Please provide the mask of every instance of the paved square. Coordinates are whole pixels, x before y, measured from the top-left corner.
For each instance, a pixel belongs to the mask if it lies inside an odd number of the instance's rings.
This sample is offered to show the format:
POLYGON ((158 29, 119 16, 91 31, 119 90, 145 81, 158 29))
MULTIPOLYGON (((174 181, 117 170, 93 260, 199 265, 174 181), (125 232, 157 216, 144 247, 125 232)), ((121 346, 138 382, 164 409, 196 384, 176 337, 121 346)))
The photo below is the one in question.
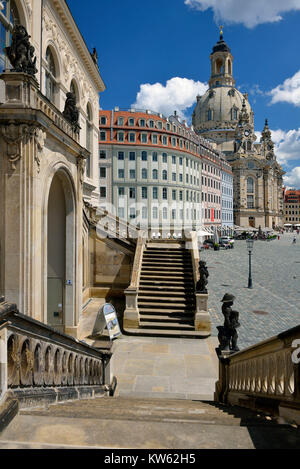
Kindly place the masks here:
POLYGON ((223 325, 224 320, 221 310, 221 299, 226 292, 231 293, 236 297, 234 308, 240 312, 240 321, 241 325, 238 330, 239 338, 238 343, 240 348, 245 348, 295 326, 300 324, 300 235, 298 235, 296 245, 292 244, 293 234, 285 233, 279 240, 269 241, 255 241, 252 257, 252 267, 253 289, 248 289, 248 252, 246 246, 246 241, 235 241, 235 248, 231 250, 210 251, 202 251, 200 255, 201 259, 206 261, 210 275, 208 284, 209 296, 208 305, 212 320, 212 335, 217 336, 216 326, 223 325))

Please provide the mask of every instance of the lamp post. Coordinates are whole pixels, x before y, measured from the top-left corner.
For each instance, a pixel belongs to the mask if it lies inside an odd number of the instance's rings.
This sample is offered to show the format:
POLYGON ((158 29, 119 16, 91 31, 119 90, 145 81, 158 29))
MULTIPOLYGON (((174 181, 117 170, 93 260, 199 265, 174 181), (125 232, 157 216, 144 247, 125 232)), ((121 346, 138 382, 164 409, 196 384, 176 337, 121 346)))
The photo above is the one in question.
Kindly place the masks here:
POLYGON ((248 284, 248 288, 251 288, 252 290, 252 279, 251 262, 251 257, 254 244, 254 240, 252 239, 246 239, 247 247, 249 255, 249 267, 248 284))

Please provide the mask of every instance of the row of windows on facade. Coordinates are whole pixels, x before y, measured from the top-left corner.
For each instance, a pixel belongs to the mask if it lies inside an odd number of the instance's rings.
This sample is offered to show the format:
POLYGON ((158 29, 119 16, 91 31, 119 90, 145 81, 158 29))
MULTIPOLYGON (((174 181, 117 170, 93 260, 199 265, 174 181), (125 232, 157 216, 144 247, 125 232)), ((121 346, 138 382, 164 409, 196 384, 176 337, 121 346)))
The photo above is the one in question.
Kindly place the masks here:
MULTIPOLYGON (((153 162, 157 162, 159 157, 158 152, 153 152, 141 151, 140 156, 142 161, 147 161, 151 157, 153 162)), ((168 158, 172 157, 172 164, 176 164, 178 159, 179 165, 183 166, 183 157, 178 157, 174 155, 169 155, 166 153, 162 153, 161 157, 163 163, 168 163, 168 158)), ((201 162, 201 166, 202 170, 206 171, 219 177, 221 175, 221 171, 217 168, 206 163, 201 162)), ((130 161, 136 161, 137 155, 136 151, 129 151, 128 155, 123 151, 118 151, 118 160, 125 160, 127 156, 130 161)), ((200 166, 199 165, 200 163, 190 161, 188 158, 185 158, 186 167, 192 167, 194 163, 194 168, 199 170, 200 166)), ((106 150, 101 149, 99 152, 99 159, 107 159, 107 154, 106 150)))
MULTIPOLYGON (((298 215, 298 211, 286 211, 286 215, 298 215)), ((300 212, 299 213, 300 215, 300 212)))
MULTIPOLYGON (((184 192, 181 190, 178 191, 172 188, 170 195, 167 188, 160 188, 161 192, 160 193, 162 200, 168 200, 170 199, 174 201, 178 200, 183 202, 184 198, 184 192)), ((221 197, 214 194, 205 193, 201 192, 201 202, 207 202, 216 204, 221 205, 221 197)), ((186 191, 185 194, 185 200, 188 202, 200 203, 200 192, 186 191)), ((128 194, 130 199, 136 199, 137 193, 137 188, 131 186, 128 190, 128 194)), ((147 187, 141 187, 140 190, 142 199, 148 199, 149 190, 151 190, 147 187)), ((157 201, 159 198, 159 187, 152 187, 152 199, 157 201)), ((106 186, 100 186, 100 198, 107 198, 107 190, 106 186)), ((118 187, 118 194, 119 198, 125 197, 125 187, 118 187)))
POLYGON ((222 194, 229 196, 232 196, 233 195, 233 191, 231 187, 223 186, 222 187, 222 194))
POLYGON ((222 220, 225 221, 233 221, 233 213, 231 212, 222 212, 222 220))
MULTIPOLYGON (((172 125, 168 122, 164 123, 161 121, 155 121, 152 119, 147 120, 143 118, 136 119, 132 117, 127 118, 127 122, 125 117, 121 116, 117 118, 117 125, 122 126, 127 125, 131 127, 137 126, 142 127, 148 127, 152 129, 156 128, 160 130, 164 129, 168 131, 173 131, 174 133, 178 133, 185 137, 190 137, 189 133, 181 127, 179 126, 172 125)), ((107 125, 107 116, 100 116, 100 125, 107 125)))
MULTIPOLYGON (((122 131, 117 131, 117 141, 122 143, 126 140, 130 143, 135 143, 138 141, 143 144, 147 144, 150 142, 155 145, 161 144, 165 146, 171 145, 174 147, 179 147, 185 149, 194 153, 200 154, 200 150, 198 146, 194 144, 187 141, 184 142, 183 140, 176 137, 171 137, 164 135, 160 135, 152 133, 151 134, 145 133, 128 132, 126 139, 126 133, 122 131)), ((107 132, 102 130, 100 132, 100 141, 103 142, 107 141, 107 132)))
MULTIPOLYGON (((163 220, 169 220, 169 216, 173 221, 178 219, 182 221, 184 220, 184 210, 180 209, 178 212, 175 208, 170 211, 168 207, 162 207, 161 212, 157 206, 152 207, 152 220, 158 220, 160 213, 163 220)), ((220 211, 213 209, 205 209, 205 219, 212 220, 220 220, 220 211)), ((200 216, 200 211, 193 209, 186 209, 185 213, 186 217, 186 220, 199 220, 200 216)), ((129 209, 129 218, 134 219, 138 217, 140 213, 134 206, 129 209)), ((149 212, 148 207, 142 207, 141 214, 143 219, 148 219, 148 214, 149 212)), ((118 216, 121 218, 125 218, 125 207, 118 207, 118 216)))
MULTIPOLYGON (((200 180, 194 176, 186 174, 186 184, 196 185, 199 186, 200 180)), ((100 179, 107 178, 107 168, 101 166, 99 173, 100 179)), ((125 169, 118 169, 118 179, 125 179, 125 169)), ((136 169, 129 169, 129 179, 136 179, 136 169)), ((144 168, 141 171, 141 175, 142 179, 148 179, 148 170, 144 168)), ((152 180, 158 180, 158 170, 153 168, 152 173, 152 180)), ((162 172, 162 180, 168 180, 168 173, 165 169, 162 172)), ((177 182, 177 177, 177 173, 173 172, 172 175, 172 182, 177 182)), ((179 176, 179 182, 183 182, 183 175, 181 172, 178 176, 179 176)))
MULTIPOLYGON (((199 186, 200 180, 194 176, 186 174, 186 184, 196 185, 199 186)), ((141 179, 145 180, 148 179, 148 170, 145 168, 141 168, 141 179)), ((125 169, 118 169, 118 179, 125 179, 125 169)), ((129 179, 136 179, 136 169, 129 169, 129 179)), ((154 169, 152 171, 152 180, 158 180, 158 170, 154 169)), ((167 181, 168 179, 168 173, 165 169, 162 172, 162 180, 167 181)), ((100 168, 100 178, 106 177, 106 168, 100 168)), ((177 173, 172 172, 172 182, 177 182, 177 173)), ((179 182, 183 182, 183 174, 179 172, 179 182)))

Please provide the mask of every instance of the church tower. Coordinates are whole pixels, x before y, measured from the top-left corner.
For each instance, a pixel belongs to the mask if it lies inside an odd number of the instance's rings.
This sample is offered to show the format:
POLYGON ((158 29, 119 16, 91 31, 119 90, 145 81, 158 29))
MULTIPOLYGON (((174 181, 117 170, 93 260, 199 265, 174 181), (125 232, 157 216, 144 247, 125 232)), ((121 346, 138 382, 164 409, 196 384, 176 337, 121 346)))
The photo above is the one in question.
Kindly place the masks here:
POLYGON ((235 150, 235 131, 240 117, 240 113, 246 111, 249 117, 249 124, 253 129, 253 113, 250 105, 248 101, 248 93, 242 94, 235 86, 235 80, 233 76, 233 58, 230 48, 224 40, 222 26, 221 28, 220 39, 215 45, 210 56, 211 66, 211 75, 209 81, 209 88, 203 96, 197 96, 197 103, 193 115, 193 125, 196 132, 202 136, 217 143, 219 149, 227 155, 231 155, 235 150))
POLYGON ((210 88, 214 88, 220 86, 226 86, 235 87, 235 81, 233 77, 233 57, 230 49, 226 43, 223 38, 223 26, 220 29, 220 39, 217 43, 213 48, 213 52, 210 56, 211 64, 211 76, 209 82, 210 88))
POLYGON ((219 40, 215 45, 210 56, 211 66, 211 73, 209 81, 209 88, 203 96, 197 96, 197 103, 193 115, 193 125, 196 132, 200 135, 217 144, 218 149, 223 152, 233 171, 233 192, 234 223, 239 226, 260 228, 282 226, 283 221, 282 202, 282 177, 284 172, 276 160, 270 129, 266 120, 260 143, 256 142, 257 138, 255 134, 254 123, 254 115, 248 100, 248 93, 243 94, 237 89, 233 75, 233 57, 230 49, 224 40, 222 26, 219 40))

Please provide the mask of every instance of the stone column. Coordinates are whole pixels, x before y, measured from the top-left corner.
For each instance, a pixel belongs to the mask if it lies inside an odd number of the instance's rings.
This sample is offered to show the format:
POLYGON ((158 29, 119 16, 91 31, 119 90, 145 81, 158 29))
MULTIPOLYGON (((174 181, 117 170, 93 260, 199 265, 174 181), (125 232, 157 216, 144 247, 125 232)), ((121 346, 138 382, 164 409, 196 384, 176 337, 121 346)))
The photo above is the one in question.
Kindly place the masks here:
POLYGON ((36 122, 33 109, 35 105, 38 84, 34 78, 26 74, 20 73, 3 73, 0 78, 5 81, 5 101, 0 107, 0 198, 1 202, 0 213, 0 229, 1 251, 0 260, 1 282, 1 291, 8 302, 16 303, 21 312, 42 321, 40 300, 41 284, 41 273, 38 265, 41 244, 40 233, 40 220, 38 214, 41 203, 41 192, 39 184, 40 158, 45 136, 41 124, 36 122))

